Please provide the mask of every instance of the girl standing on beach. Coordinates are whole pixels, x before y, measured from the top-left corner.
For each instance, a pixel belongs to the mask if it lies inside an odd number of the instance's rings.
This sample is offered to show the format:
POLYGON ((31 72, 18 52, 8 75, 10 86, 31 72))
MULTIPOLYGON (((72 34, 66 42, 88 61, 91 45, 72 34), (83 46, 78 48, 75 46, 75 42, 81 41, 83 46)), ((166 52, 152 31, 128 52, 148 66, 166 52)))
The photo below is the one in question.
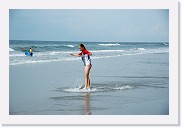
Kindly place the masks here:
POLYGON ((79 43, 78 48, 81 52, 77 54, 69 54, 73 56, 77 56, 80 57, 80 55, 85 66, 84 69, 84 77, 85 85, 84 89, 86 89, 90 90, 90 84, 89 73, 92 66, 91 62, 91 58, 89 57, 93 54, 87 50, 86 49, 84 45, 82 44, 80 44, 79 43))

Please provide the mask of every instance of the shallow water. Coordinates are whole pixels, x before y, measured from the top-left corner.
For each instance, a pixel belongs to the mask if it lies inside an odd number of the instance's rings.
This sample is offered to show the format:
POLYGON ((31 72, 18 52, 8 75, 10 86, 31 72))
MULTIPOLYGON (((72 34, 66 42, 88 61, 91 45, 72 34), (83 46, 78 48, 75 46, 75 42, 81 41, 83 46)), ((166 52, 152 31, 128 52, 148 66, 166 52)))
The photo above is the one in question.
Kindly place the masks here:
POLYGON ((86 115, 158 115, 169 115, 169 62, 168 53, 164 54, 149 54, 129 56, 123 56, 115 58, 109 58, 97 59, 92 61, 93 65, 90 75, 91 83, 92 87, 91 92, 81 92, 78 88, 83 85, 83 65, 81 61, 58 62, 44 63, 38 64, 18 65, 10 66, 10 114, 13 115, 86 115))

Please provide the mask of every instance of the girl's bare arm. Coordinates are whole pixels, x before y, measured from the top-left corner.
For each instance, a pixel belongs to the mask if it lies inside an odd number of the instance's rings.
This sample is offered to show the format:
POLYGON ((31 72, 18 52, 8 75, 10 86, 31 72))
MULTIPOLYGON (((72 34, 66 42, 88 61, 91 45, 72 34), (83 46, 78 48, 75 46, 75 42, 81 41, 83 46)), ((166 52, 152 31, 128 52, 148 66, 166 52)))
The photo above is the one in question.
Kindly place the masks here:
POLYGON ((71 54, 69 55, 76 56, 80 57, 82 55, 76 54, 71 54))

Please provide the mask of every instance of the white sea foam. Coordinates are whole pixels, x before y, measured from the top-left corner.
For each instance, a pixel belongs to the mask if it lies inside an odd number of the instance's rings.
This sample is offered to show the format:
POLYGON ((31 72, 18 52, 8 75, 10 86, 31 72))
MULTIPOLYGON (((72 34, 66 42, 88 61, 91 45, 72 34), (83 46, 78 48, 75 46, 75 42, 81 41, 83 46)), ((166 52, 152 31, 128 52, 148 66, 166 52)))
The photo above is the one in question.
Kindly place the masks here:
MULTIPOLYGON (((14 65, 29 64, 43 63, 56 62, 67 61, 71 61, 80 60, 80 57, 73 57, 68 54, 71 53, 75 53, 79 51, 52 51, 50 52, 34 52, 34 56, 32 58, 30 57, 25 56, 23 52, 11 52, 9 56, 10 56, 10 65, 14 65)), ((98 59, 111 58, 123 56, 127 56, 143 54, 155 54, 168 53, 170 49, 166 48, 149 49, 139 48, 135 49, 117 50, 100 50, 90 51, 94 53, 93 54, 91 57, 91 59, 98 59)))
POLYGON ((72 93, 76 92, 74 93, 90 92, 102 92, 116 90, 123 90, 132 89, 135 87, 128 85, 124 85, 126 86, 115 86, 117 87, 109 86, 108 87, 106 86, 97 87, 99 86, 94 87, 94 85, 90 90, 77 88, 70 88, 64 89, 61 91, 68 92, 74 92, 72 93))
POLYGON ((26 56, 24 54, 20 53, 18 54, 12 54, 8 55, 11 57, 15 57, 26 56))
POLYGON ((65 58, 67 57, 60 59, 54 59, 40 60, 32 60, 31 58, 28 60, 22 60, 24 61, 20 60, 15 62, 10 63, 10 65, 16 65, 29 64, 45 63, 54 62, 68 61, 71 61, 80 60, 80 58, 65 58))
MULTIPOLYGON (((93 50, 89 51, 95 53, 100 53, 113 52, 122 52, 125 50, 94 50, 92 51, 93 50)), ((54 52, 49 52, 50 56, 52 53, 53 55, 56 54, 63 54, 76 53, 80 51, 52 51, 54 52)))
POLYGON ((91 52, 96 53, 100 53, 103 52, 101 53, 108 52, 123 52, 125 50, 94 50, 96 51, 91 51, 91 52))
POLYGON ((137 50, 145 50, 147 49, 141 48, 137 48, 137 50))
POLYGON ((80 93, 87 92, 98 92, 99 90, 95 88, 88 90, 89 89, 85 89, 73 88, 70 88, 62 90, 65 92, 72 92, 79 93, 82 92, 80 93))
POLYGON ((36 56, 44 56, 53 55, 57 55, 66 54, 75 53, 75 51, 53 51, 49 52, 38 52, 33 55, 36 56))
POLYGON ((122 90, 129 89, 133 89, 135 87, 128 85, 119 87, 112 88, 115 90, 122 90))
POLYGON ((162 44, 168 46, 168 44, 166 43, 164 43, 162 44))
POLYGON ((14 49, 10 48, 9 47, 9 51, 14 51, 14 49))
POLYGON ((104 46, 116 46, 121 45, 117 43, 113 44, 109 43, 107 44, 99 44, 97 45, 104 46))
MULTIPOLYGON (((156 49, 150 52, 151 53, 168 53, 169 51, 169 49, 156 49)), ((150 50, 149 49, 149 51, 150 51, 150 50)))
MULTIPOLYGON (((49 52, 38 52, 33 55, 36 56, 44 56, 53 55, 57 55, 68 54, 69 55, 71 53, 77 53, 80 51, 53 51, 49 52)), ((94 50, 96 51, 91 51, 89 52, 96 53, 107 53, 114 52, 112 53, 116 52, 114 53, 124 52, 124 50, 94 50)), ((13 55, 9 55, 12 56, 24 56, 24 54, 15 54, 13 55)))
POLYGON ((74 48, 74 46, 72 45, 65 45, 65 46, 70 48, 74 48))
POLYGON ((143 51, 147 49, 141 48, 134 48, 129 50, 134 51, 138 50, 136 51, 143 51))

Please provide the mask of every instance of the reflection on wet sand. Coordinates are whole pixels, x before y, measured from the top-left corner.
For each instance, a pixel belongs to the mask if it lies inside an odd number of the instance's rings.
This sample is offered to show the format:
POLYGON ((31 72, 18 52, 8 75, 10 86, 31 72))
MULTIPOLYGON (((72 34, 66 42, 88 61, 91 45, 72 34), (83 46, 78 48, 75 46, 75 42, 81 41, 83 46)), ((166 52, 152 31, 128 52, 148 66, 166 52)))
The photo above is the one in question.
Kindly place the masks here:
POLYGON ((90 108, 90 93, 85 93, 83 96, 83 115, 91 115, 90 108))

